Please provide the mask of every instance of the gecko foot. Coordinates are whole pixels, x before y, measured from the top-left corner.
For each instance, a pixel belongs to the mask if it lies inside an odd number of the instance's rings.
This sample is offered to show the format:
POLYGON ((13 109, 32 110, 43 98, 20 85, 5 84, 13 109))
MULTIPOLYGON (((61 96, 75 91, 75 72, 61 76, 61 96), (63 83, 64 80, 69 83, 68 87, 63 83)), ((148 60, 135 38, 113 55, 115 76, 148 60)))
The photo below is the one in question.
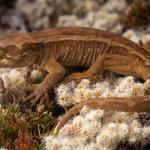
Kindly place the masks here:
POLYGON ((34 107, 40 100, 40 103, 43 103, 44 102, 44 97, 48 95, 48 88, 42 84, 37 84, 36 88, 35 86, 33 92, 28 96, 23 99, 23 103, 25 103, 29 101, 31 102, 31 107, 34 107), (41 102, 42 100, 43 102, 41 102))

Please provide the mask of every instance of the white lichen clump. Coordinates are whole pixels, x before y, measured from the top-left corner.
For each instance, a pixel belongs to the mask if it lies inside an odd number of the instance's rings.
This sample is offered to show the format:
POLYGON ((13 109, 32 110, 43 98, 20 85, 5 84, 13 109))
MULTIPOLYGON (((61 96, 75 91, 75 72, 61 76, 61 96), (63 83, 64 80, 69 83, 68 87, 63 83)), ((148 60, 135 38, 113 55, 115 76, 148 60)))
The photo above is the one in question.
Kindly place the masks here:
POLYGON ((150 80, 146 80, 146 82, 142 83, 136 82, 134 81, 134 77, 130 76, 125 78, 123 77, 116 79, 109 79, 109 78, 104 81, 100 81, 94 84, 93 84, 87 79, 83 79, 75 88, 74 82, 71 82, 65 85, 60 85, 56 90, 57 98, 57 102, 61 105, 65 106, 69 106, 78 102, 87 100, 89 98, 99 97, 114 96, 122 97, 127 96, 142 96, 150 94, 148 92, 148 91, 150 88, 150 80))
POLYGON ((127 10, 126 9, 127 5, 125 0, 119 0, 119 4, 118 1, 114 1, 108 0, 107 2, 103 0, 101 1, 91 1, 85 0, 84 2, 76 1, 77 7, 76 6, 74 3, 75 6, 74 11, 76 12, 70 15, 63 15, 59 17, 57 25, 58 27, 67 26, 73 26, 90 27, 104 29, 104 30, 111 31, 115 32, 120 33, 122 29, 122 25, 119 23, 120 14, 127 10), (84 17, 80 18, 76 15, 80 13, 84 10, 85 14, 86 14, 84 17))
MULTIPOLYGON (((59 132, 57 136, 50 135, 44 139, 47 150, 52 150, 56 149, 65 150, 70 150, 78 148, 84 150, 93 150, 104 149, 109 150, 107 149, 113 150, 117 147, 120 142, 124 143, 125 142, 129 142, 130 144, 134 144, 139 141, 145 142, 148 137, 149 139, 150 133, 150 126, 144 126, 143 128, 138 118, 138 113, 134 113, 118 112, 101 110, 101 109, 92 110, 86 106, 84 106, 79 115, 76 116, 65 125, 59 132)), ((145 83, 135 82, 134 77, 131 76, 127 77, 116 78, 112 79, 108 78, 104 81, 100 81, 94 84, 86 79, 82 80, 76 87, 72 82, 65 85, 60 85, 56 90, 57 98, 58 102, 62 105, 67 106, 74 104, 80 101, 83 101, 89 98, 95 97, 108 96, 140 96, 149 95, 148 90, 150 87, 150 81, 146 79, 145 83)))
POLYGON ((138 113, 132 113, 119 112, 105 111, 100 109, 94 110, 92 110, 86 106, 85 105, 79 115, 75 117, 71 120, 62 128, 57 136, 50 135, 44 139, 45 141, 46 149, 49 150, 59 149, 62 150, 69 150, 76 149, 76 147, 83 150, 89 150, 108 149, 113 150, 117 147, 120 142, 126 142, 126 141, 132 144, 134 144, 139 141, 141 140, 145 141, 149 137, 150 133, 150 126, 148 126, 142 127, 141 123, 138 120, 138 113))
POLYGON ((18 69, 8 69, 4 68, 6 69, 0 69, 0 77, 3 81, 4 83, 4 87, 7 88, 15 88, 15 86, 25 86, 25 82, 26 82, 25 78, 27 71, 27 69, 26 68, 18 69))
MULTIPOLYGON (((28 71, 27 67, 23 67, 25 68, 10 69, 6 68, 1 68, 0 71, 0 77, 3 81, 4 82, 4 86, 7 90, 7 88, 11 88, 12 89, 16 87, 16 86, 24 88, 24 86, 25 88, 28 82, 29 82, 27 77, 27 73, 28 71)), ((41 70, 35 69, 33 70, 31 70, 30 75, 31 80, 37 80, 44 76, 44 74, 41 70)))

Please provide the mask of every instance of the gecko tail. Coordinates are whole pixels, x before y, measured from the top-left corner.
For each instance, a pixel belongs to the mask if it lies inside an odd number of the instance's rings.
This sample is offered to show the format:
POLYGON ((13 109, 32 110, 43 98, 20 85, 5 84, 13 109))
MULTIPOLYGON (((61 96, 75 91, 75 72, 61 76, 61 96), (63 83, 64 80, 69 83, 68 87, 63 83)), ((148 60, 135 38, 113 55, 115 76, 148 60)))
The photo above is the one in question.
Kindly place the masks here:
POLYGON ((138 96, 136 97, 106 97, 94 98, 86 100, 87 101, 80 102, 76 104, 68 111, 66 113, 59 122, 54 130, 54 134, 57 135, 60 129, 71 119, 76 115, 79 114, 84 105, 86 105, 93 109, 102 109, 115 111, 130 112, 145 112, 150 113, 150 98, 146 96, 138 96))

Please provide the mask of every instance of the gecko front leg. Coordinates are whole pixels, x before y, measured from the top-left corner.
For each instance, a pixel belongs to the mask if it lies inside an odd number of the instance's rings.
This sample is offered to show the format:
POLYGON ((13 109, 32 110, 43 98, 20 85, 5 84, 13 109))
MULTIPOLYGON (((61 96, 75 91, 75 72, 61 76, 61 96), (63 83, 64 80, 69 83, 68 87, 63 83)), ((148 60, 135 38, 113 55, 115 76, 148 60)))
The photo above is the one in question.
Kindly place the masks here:
POLYGON ((47 64, 46 62, 45 69, 48 73, 48 74, 43 81, 39 85, 38 83, 34 89, 33 93, 32 93, 23 100, 23 102, 31 101, 33 107, 46 93, 48 93, 49 88, 52 88, 52 86, 61 80, 65 75, 65 68, 58 63, 54 58, 51 58, 47 64))

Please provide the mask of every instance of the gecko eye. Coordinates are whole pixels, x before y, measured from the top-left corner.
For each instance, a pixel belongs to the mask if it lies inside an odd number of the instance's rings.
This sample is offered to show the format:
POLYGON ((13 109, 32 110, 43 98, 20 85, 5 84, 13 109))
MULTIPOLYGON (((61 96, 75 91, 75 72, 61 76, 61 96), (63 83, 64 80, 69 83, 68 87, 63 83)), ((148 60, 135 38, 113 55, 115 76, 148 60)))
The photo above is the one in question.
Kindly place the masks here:
POLYGON ((28 54, 24 53, 23 52, 22 57, 24 57, 28 54))

